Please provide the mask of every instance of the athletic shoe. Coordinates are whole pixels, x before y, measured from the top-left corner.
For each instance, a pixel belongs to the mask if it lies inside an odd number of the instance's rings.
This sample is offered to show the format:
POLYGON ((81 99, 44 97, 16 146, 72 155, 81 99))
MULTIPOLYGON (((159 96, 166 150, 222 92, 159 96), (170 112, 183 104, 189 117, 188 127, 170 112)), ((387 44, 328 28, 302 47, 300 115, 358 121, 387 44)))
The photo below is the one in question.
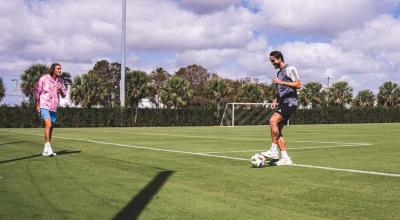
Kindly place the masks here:
POLYGON ((42 156, 51 157, 53 157, 57 155, 56 153, 52 152, 47 152, 45 153, 46 152, 42 153, 42 156))
POLYGON ((290 158, 290 157, 286 158, 282 158, 274 164, 278 166, 285 165, 292 165, 293 163, 293 162, 290 158))
POLYGON ((263 152, 260 153, 266 158, 271 159, 279 159, 279 156, 278 151, 275 151, 270 149, 270 150, 263 152))
POLYGON ((42 152, 42 156, 44 156, 51 157, 56 156, 56 152, 55 154, 52 149, 50 144, 45 144, 43 154, 42 152))

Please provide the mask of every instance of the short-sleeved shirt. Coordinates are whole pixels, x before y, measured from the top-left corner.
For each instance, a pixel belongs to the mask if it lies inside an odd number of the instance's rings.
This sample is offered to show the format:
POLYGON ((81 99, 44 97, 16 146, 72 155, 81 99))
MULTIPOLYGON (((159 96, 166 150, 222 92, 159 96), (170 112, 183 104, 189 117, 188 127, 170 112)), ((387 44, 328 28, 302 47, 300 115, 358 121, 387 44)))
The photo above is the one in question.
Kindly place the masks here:
POLYGON ((59 85, 61 88, 61 95, 64 97, 66 93, 66 88, 64 82, 64 80, 60 77, 55 78, 57 79, 53 79, 50 74, 45 74, 39 79, 35 86, 35 97, 36 101, 38 101, 40 105, 40 108, 47 109, 52 112, 56 112, 59 104, 59 97, 60 95, 57 90, 58 90, 56 86, 59 85))
MULTIPOLYGON (((284 85, 278 84, 277 87, 277 100, 279 104, 280 105, 285 104, 283 105, 294 106, 298 106, 298 100, 297 89, 295 88, 284 85)), ((287 64, 284 68, 277 73, 277 78, 278 78, 283 81, 289 82, 293 82, 299 80, 299 76, 296 68, 293 66, 287 64)))

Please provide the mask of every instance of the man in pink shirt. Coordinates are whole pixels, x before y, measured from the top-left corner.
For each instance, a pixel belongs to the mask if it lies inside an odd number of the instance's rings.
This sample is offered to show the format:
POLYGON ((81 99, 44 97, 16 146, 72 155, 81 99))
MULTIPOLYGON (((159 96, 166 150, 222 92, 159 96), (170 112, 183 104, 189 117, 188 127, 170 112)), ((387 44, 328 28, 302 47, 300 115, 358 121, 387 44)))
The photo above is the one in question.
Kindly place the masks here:
POLYGON ((45 156, 54 156, 57 154, 53 152, 50 142, 51 140, 53 127, 56 122, 57 116, 57 108, 59 104, 60 95, 64 98, 66 94, 66 88, 64 82, 64 80, 60 77, 61 73, 61 65, 57 63, 53 63, 49 70, 49 74, 44 74, 37 82, 35 87, 35 91, 36 111, 40 113, 41 117, 45 124, 45 142, 44 149, 42 155, 45 156))

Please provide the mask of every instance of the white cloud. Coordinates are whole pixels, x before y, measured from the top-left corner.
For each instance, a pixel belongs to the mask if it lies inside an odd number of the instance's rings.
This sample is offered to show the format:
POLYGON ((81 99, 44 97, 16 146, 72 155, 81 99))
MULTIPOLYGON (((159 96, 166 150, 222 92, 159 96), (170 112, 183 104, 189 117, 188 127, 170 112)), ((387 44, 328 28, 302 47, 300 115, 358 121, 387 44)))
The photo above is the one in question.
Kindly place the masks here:
POLYGON ((321 1, 311 0, 255 0, 255 5, 259 8, 260 22, 262 25, 275 28, 275 31, 283 31, 291 33, 311 33, 321 35, 333 35, 339 31, 346 30, 350 28, 356 27, 381 13, 392 10, 395 3, 389 0, 379 1, 379 4, 374 0, 356 0, 348 1, 326 0, 321 1))
POLYGON ((189 11, 182 10, 177 4, 173 4, 169 1, 135 1, 134 5, 129 6, 128 20, 132 22, 127 22, 127 32, 128 34, 127 41, 130 47, 134 49, 165 50, 183 50, 221 48, 233 48, 242 46, 251 38, 253 33, 251 23, 247 22, 252 18, 251 12, 243 8, 230 8, 213 14, 200 16, 189 11))

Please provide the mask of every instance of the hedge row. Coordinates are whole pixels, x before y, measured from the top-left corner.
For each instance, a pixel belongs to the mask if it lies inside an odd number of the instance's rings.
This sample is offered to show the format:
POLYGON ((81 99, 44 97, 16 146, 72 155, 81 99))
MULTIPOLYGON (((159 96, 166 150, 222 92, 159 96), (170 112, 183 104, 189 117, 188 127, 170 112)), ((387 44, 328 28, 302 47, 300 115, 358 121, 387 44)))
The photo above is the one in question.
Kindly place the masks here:
MULTIPOLYGON (((180 109, 176 110, 170 109, 125 109, 121 111, 121 109, 101 108, 83 109, 85 108, 59 108, 58 110, 57 127, 120 127, 143 126, 193 126, 200 125, 205 126, 218 124, 219 116, 214 110, 198 109, 180 109)), ((34 127, 40 127, 41 125, 40 117, 33 108, 25 107, 14 107, 0 106, 0 127, 19 127, 23 128, 34 127)))
MULTIPOLYGON (((79 108, 59 108, 57 127, 110 127, 151 126, 200 126, 219 125, 222 112, 218 112, 214 109, 125 109, 121 111, 120 109, 100 108, 87 109, 79 108)), ((334 108, 314 109, 298 109, 292 116, 290 120, 291 124, 321 124, 344 123, 383 123, 400 122, 400 107, 394 108, 381 108, 345 109, 334 108)), ((27 107, 14 107, 0 106, 0 127, 40 127, 41 123, 40 118, 33 108, 27 107)), ((266 124, 271 110, 259 108, 254 108, 250 109, 239 109, 235 110, 235 125, 247 125, 266 124)), ((226 124, 231 124, 230 118, 228 115, 226 124)))

